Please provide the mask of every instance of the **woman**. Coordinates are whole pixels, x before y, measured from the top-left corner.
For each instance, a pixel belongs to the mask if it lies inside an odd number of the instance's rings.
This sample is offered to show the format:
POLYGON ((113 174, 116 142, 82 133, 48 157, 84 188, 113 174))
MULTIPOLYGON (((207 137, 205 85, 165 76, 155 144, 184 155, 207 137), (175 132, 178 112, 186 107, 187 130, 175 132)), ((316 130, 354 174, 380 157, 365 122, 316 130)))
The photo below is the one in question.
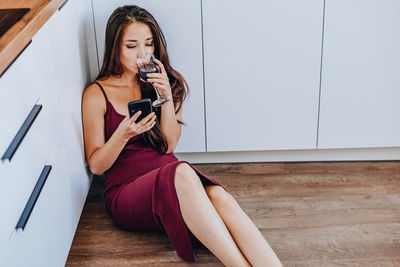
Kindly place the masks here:
POLYGON ((142 231, 154 229, 164 230, 181 259, 194 262, 190 233, 203 243, 226 266, 281 266, 279 260, 260 232, 234 199, 219 183, 210 179, 186 162, 178 161, 173 152, 180 137, 182 125, 182 103, 186 95, 187 85, 182 76, 170 66, 164 37, 155 19, 145 10, 136 6, 124 6, 115 10, 107 22, 104 62, 96 81, 84 91, 82 102, 82 111, 86 157, 92 172, 99 175, 104 173, 106 178, 105 193, 107 211, 117 226, 128 231, 142 231), (153 86, 158 89, 160 94, 172 99, 135 124, 141 112, 135 113, 130 119, 126 103, 147 97, 155 100, 156 96, 153 86), (149 74, 147 82, 139 78, 136 59, 155 54, 157 64, 162 72, 149 74))

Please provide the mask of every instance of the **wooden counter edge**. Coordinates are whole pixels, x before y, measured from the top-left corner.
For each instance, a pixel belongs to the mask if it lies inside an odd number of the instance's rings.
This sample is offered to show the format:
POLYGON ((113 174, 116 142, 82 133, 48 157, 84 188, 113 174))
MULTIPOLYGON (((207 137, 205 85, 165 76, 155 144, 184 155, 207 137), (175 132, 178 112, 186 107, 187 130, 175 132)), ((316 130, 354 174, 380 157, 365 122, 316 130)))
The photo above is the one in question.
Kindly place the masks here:
POLYGON ((0 77, 19 54, 31 40, 32 38, 39 30, 66 0, 51 0, 45 7, 16 35, 14 39, 9 42, 0 53, 0 77))

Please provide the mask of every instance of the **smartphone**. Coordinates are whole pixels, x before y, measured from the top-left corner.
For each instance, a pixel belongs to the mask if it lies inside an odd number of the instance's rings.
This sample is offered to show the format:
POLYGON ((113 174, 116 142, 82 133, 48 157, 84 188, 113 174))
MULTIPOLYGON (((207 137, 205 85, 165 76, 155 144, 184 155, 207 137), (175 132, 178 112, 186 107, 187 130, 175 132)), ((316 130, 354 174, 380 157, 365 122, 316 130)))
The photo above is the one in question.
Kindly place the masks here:
POLYGON ((132 117, 136 112, 141 111, 143 112, 141 114, 135 122, 139 122, 140 121, 145 117, 152 112, 152 110, 151 99, 147 98, 145 99, 143 99, 129 102, 128 104, 128 108, 130 117, 132 117))

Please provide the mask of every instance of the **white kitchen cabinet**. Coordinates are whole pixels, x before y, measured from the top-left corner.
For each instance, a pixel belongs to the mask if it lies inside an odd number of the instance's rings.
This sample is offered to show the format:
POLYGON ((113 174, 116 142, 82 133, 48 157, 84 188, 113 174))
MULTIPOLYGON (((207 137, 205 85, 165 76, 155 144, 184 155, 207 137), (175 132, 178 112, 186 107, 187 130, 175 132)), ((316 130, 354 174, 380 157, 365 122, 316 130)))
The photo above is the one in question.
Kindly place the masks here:
MULTIPOLYGON (((59 138, 53 154, 46 163, 51 169, 28 219, 23 229, 14 230, 10 241, 0 261, 0 266, 64 266, 68 255, 69 249, 73 239, 74 227, 70 219, 72 215, 71 208, 71 197, 69 193, 69 187, 67 178, 63 147, 61 142, 61 138, 59 138)), ((41 173, 35 177, 37 181, 41 173)))
POLYGON ((280 150, 287 149, 315 149, 317 129, 323 12, 323 0, 298 1, 294 0, 274 1, 260 1, 252 0, 244 2, 224 0, 219 1, 203 0, 203 24, 204 60, 207 150, 211 152, 220 151, 280 150))
POLYGON ((35 178, 40 174, 41 166, 45 163, 55 144, 56 138, 60 134, 58 119, 55 112, 57 103, 52 100, 57 94, 49 90, 52 79, 52 68, 48 51, 48 32, 45 25, 32 39, 31 43, 3 75, 0 80, 0 121, 2 125, 0 143, 1 155, 4 159, 0 161, 0 177, 3 184, 0 188, 0 201, 5 204, 0 207, 0 213, 4 215, 0 221, 0 255, 9 239, 27 199, 36 182, 35 178), (38 66, 27 71, 27 65, 38 66), (20 140, 17 146, 13 145, 18 138, 20 140), (30 127, 21 127, 28 124, 30 127))
POLYGON ((0 176, 3 185, 0 189, 0 201, 5 204, 0 208, 2 216, 0 223, 0 266, 62 266, 65 262, 77 226, 90 184, 90 177, 86 171, 83 144, 81 120, 81 97, 83 89, 87 86, 87 79, 89 72, 85 53, 79 49, 83 44, 81 25, 83 18, 77 15, 76 0, 69 0, 63 8, 52 16, 32 39, 32 43, 26 48, 0 79, 1 112, 0 121, 6 128, 1 130, 0 149, 4 150, 8 147, 13 147, 12 139, 17 136, 25 136, 10 160, 6 159, 0 162, 0 176), (21 215, 36 184, 45 164, 54 166, 33 210, 23 233, 14 230, 21 215), (29 127, 21 127, 30 117, 35 117, 29 127), (33 110, 37 116, 31 116, 33 110), (54 150, 53 156, 48 160, 54 150))
POLYGON ((39 99, 36 104, 42 107, 36 118, 10 161, 3 162, 1 168, 1 177, 3 180, 3 185, 0 189, 0 201, 7 204, 0 207, 1 214, 3 214, 0 226, 0 253, 7 243, 13 228, 14 228, 39 175, 43 166, 53 149, 60 134, 59 119, 57 115, 57 103, 52 100, 57 97, 57 93, 50 86, 39 99))
POLYGON ((326 0, 325 25, 324 35, 319 133, 318 148, 355 148, 378 147, 400 147, 400 77, 399 73, 400 67, 400 2, 396 0, 326 0))
POLYGON ((2 156, 11 142, 41 94, 48 85, 52 74, 51 62, 50 60, 47 30, 45 24, 36 34, 32 39, 32 41, 4 74, 0 80, 0 122, 2 125, 0 133, 0 157, 2 156))
POLYGON ((164 33, 168 47, 169 58, 172 66, 181 73, 188 83, 191 91, 190 96, 184 104, 183 115, 183 120, 187 125, 183 127, 182 135, 175 152, 205 152, 205 146, 204 99, 203 82, 201 21, 201 0, 195 0, 182 1, 176 0, 167 1, 157 0, 139 0, 134 2, 125 0, 114 1, 100 0, 95 0, 93 4, 98 54, 98 60, 100 63, 100 69, 103 60, 106 24, 109 17, 116 8, 128 4, 134 4, 146 9, 154 16, 164 33))
POLYGON ((69 183, 70 183, 74 225, 77 226, 86 198, 90 185, 90 181, 85 164, 85 158, 83 140, 83 135, 81 117, 81 105, 82 93, 86 85, 84 80, 87 72, 84 68, 86 59, 81 59, 80 42, 79 35, 83 28, 80 24, 81 19, 78 15, 77 10, 76 1, 70 0, 61 10, 56 12, 48 22, 49 26, 50 44, 50 51, 54 69, 55 88, 59 93, 58 99, 63 142, 67 165, 71 166, 68 170, 69 183))

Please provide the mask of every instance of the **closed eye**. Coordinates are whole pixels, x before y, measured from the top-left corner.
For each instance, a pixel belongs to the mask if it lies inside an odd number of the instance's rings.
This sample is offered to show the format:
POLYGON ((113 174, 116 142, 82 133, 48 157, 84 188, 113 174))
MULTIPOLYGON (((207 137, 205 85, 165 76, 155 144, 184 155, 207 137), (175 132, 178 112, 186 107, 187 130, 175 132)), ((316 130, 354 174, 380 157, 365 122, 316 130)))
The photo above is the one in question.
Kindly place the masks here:
MULTIPOLYGON (((125 46, 129 49, 136 48, 136 46, 125 46)), ((153 46, 153 43, 149 44, 146 44, 146 46, 151 47, 153 46)))

